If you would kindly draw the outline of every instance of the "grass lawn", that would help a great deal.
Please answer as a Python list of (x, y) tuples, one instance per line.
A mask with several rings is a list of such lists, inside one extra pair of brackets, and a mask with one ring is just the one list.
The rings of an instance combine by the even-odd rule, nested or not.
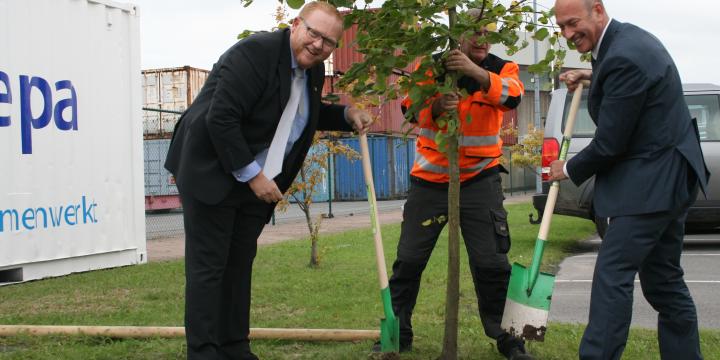
[[(373, 239), (370, 230), (357, 230), (321, 238), (322, 257), (320, 269), (308, 269), (309, 241), (296, 241), (261, 247), (255, 262), (253, 286), (252, 327), (378, 329), (382, 310), (374, 261)], [(183, 261), (171, 261), (85, 273), (9, 286), (0, 287), (0, 324), (181, 326), (183, 322)], [(0, 338), (0, 359), (176, 359), (184, 357), (184, 339), (119, 340), (85, 337), (18, 337)], [(413, 319), (416, 331), (414, 352), (402, 355), (404, 359), (430, 359), (439, 355), (442, 338), (447, 249), (445, 235), (440, 241), (424, 274), (422, 287)], [(317, 343), (262, 340), (253, 342), (253, 351), (263, 359), (367, 359), (371, 341), (352, 343)], [(476, 301), (463, 249), (460, 318), (460, 352), (463, 359), (500, 359), (491, 340), (484, 336), (477, 311)], [(545, 256), (546, 270), (551, 270), (563, 258), (577, 249), (577, 239), (587, 238), (595, 230), (592, 222), (559, 216), (554, 219), (548, 248)], [(551, 323), (545, 343), (530, 344), (530, 350), (541, 359), (577, 359), (577, 349), (583, 326)], [(508, 205), (512, 242), (511, 260), (529, 264), (538, 225), (530, 225), (526, 218), (532, 207), (528, 204)], [(654, 331), (633, 329), (626, 353), (626, 359), (659, 359)], [(720, 332), (702, 332), (703, 350), (707, 359), (720, 358)], [(400, 225), (383, 226), (388, 267), (394, 259)]]

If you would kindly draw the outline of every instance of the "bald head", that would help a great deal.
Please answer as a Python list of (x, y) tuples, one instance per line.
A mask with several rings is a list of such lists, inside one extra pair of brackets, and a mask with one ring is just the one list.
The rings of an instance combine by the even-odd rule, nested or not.
[(609, 19), (601, 0), (556, 0), (554, 9), (555, 11), (556, 22), (560, 28), (562, 34), (568, 41), (573, 43), (579, 52), (583, 53), (591, 51), (597, 44)]

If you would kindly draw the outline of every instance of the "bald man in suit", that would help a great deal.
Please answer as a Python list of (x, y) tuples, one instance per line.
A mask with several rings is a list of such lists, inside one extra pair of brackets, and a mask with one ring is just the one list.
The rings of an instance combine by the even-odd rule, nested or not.
[(576, 70), (562, 74), (560, 78), (572, 91), (581, 80), (591, 80), (588, 98), (588, 110), (598, 129), (590, 144), (567, 162), (559, 161), (551, 163), (550, 180), (569, 179), (578, 185), (595, 175), (594, 209), (596, 216), (609, 218), (609, 225), (598, 254), (592, 286), (589, 322), (580, 345), (579, 353), (580, 359), (620, 359), (625, 348), (632, 312), (634, 278), (638, 273), (644, 296), (658, 313), (658, 339), (662, 359), (701, 359), (696, 308), (684, 280), (680, 261), (684, 232), (684, 224), (688, 209), (697, 196), (699, 188), (705, 191), (709, 176), (701, 151), (696, 122), (691, 118), (683, 95), (680, 77), (671, 57), (657, 38), (636, 26), (610, 19), (601, 0), (557, 0), (555, 4), (556, 19), (564, 37), (573, 42), (579, 52), (592, 52), (592, 70)]

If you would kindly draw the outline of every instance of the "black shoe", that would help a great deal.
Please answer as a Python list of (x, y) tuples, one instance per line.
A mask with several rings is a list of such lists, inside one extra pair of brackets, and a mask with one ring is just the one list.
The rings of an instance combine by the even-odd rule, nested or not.
[[(412, 350), (412, 342), (403, 344), (401, 341), (399, 348), (401, 354), (402, 353), (413, 351)], [(382, 342), (378, 341), (373, 344), (373, 346), (371, 350), (372, 353), (380, 353), (382, 352), (381, 347), (381, 343)]]
[(243, 354), (241, 358), (239, 359), (244, 360), (259, 360), (259, 359), (254, 353), (250, 352)]
[(507, 333), (506, 333), (497, 338), (497, 347), (500, 353), (508, 359), (511, 360), (536, 360), (533, 356), (527, 353), (524, 345), (524, 341), (520, 338), (515, 337)]
[(516, 347), (511, 349), (508, 357), (507, 358), (511, 360), (537, 360), (533, 356), (527, 353), (523, 348)]

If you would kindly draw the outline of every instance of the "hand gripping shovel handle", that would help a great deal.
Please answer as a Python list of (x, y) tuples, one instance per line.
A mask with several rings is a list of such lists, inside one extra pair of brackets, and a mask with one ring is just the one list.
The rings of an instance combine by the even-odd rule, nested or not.
[[(548, 194), (543, 214), (539, 232), (531, 265), (529, 271), (529, 282), (527, 292), (531, 293), (537, 280), (541, 261), (543, 255), (545, 243), (547, 241), (552, 217), (560, 186), (559, 181), (553, 181)], [(573, 96), (564, 130), (561, 148), (559, 156), (559, 160), (565, 160), (566, 158), (574, 127), (575, 121), (582, 95), (583, 87), (589, 85), (589, 81), (582, 81), (575, 90)]]
[(390, 293), (380, 226), (377, 210), (376, 198), (369, 153), (367, 138), (366, 134), (360, 134), (359, 141), (361, 150), (363, 171), (366, 184), (368, 201), (370, 206), (371, 227), (373, 231), (377, 266), (385, 319), (381, 320), (381, 351), (386, 352), (399, 352), (399, 323), (393, 312)]

